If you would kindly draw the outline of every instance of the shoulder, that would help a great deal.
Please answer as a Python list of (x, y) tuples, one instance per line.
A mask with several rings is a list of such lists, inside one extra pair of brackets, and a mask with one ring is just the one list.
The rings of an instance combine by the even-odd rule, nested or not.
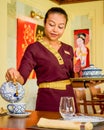
[(35, 49), (35, 50), (39, 48), (40, 48), (41, 44), (39, 42), (35, 42), (33, 43), (32, 43), (28, 45), (26, 50), (31, 51)]
[(29, 48), (38, 47), (40, 43), (39, 42), (35, 42), (30, 44), (26, 47)]
[(67, 49), (73, 51), (73, 47), (71, 45), (61, 42), (64, 49)]
[(25, 54), (29, 55), (30, 54), (35, 55), (40, 52), (40, 51), (42, 47), (40, 43), (39, 42), (35, 42), (30, 44), (29, 44), (26, 49), (25, 52)]

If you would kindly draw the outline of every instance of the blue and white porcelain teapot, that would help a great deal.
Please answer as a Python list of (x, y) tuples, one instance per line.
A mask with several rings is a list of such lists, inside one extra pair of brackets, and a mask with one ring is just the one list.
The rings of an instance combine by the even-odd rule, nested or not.
[(18, 82), (8, 81), (10, 82), (5, 82), (1, 85), (0, 90), (0, 94), (3, 99), (9, 102), (11, 102), (11, 103), (20, 101), (24, 96), (24, 92), (25, 94), (23, 86), (19, 83)]

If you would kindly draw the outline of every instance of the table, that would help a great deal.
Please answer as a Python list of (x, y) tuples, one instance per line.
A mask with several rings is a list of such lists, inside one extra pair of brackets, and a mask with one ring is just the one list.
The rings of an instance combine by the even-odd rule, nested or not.
[(38, 121), (40, 117), (43, 117), (53, 119), (59, 119), (61, 117), (59, 113), (58, 112), (54, 112), (40, 111), (30, 111), (31, 113), (31, 115), (27, 117), (23, 118), (19, 117), (12, 117), (8, 115), (4, 116), (1, 116), (0, 118), (0, 130), (1, 130), (1, 128), (23, 128), (21, 129), (25, 130), (25, 128), (30, 127), (36, 124), (37, 124)]
[[(37, 124), (37, 123), (41, 116), (42, 117), (52, 119), (57, 119), (61, 118), (60, 114), (58, 112), (54, 112), (40, 111), (31, 111), (31, 115), (28, 117), (23, 118), (17, 117), (19, 118), (15, 117), (12, 117), (8, 115), (4, 116), (1, 116), (0, 119), (0, 130), (32, 130), (32, 128), (30, 129), (26, 129), (32, 126)], [(102, 126), (100, 126), (93, 129), (95, 130), (104, 130), (104, 125)], [(34, 127), (34, 130), (47, 130), (45, 129), (40, 129), (36, 127)], [(100, 115), (103, 117), (104, 117), (104, 115)], [(53, 130), (51, 129), (46, 129), (49, 130)], [(57, 129), (52, 129), (55, 130)]]

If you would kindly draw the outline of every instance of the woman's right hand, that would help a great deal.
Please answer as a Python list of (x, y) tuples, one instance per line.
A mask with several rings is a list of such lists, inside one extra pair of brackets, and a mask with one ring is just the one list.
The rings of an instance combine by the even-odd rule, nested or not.
[(22, 84), (24, 83), (24, 79), (23, 78), (19, 72), (19, 71), (14, 68), (9, 68), (7, 71), (5, 77), (7, 82), (8, 81), (13, 81), (14, 79), (18, 82)]

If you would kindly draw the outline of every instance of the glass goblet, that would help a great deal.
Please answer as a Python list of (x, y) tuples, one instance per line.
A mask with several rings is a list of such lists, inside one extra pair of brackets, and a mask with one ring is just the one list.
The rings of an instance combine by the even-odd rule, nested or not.
[(74, 98), (72, 97), (61, 97), (60, 102), (59, 109), (60, 115), (61, 113), (62, 118), (68, 120), (66, 119), (71, 119), (75, 114), (75, 107)]

